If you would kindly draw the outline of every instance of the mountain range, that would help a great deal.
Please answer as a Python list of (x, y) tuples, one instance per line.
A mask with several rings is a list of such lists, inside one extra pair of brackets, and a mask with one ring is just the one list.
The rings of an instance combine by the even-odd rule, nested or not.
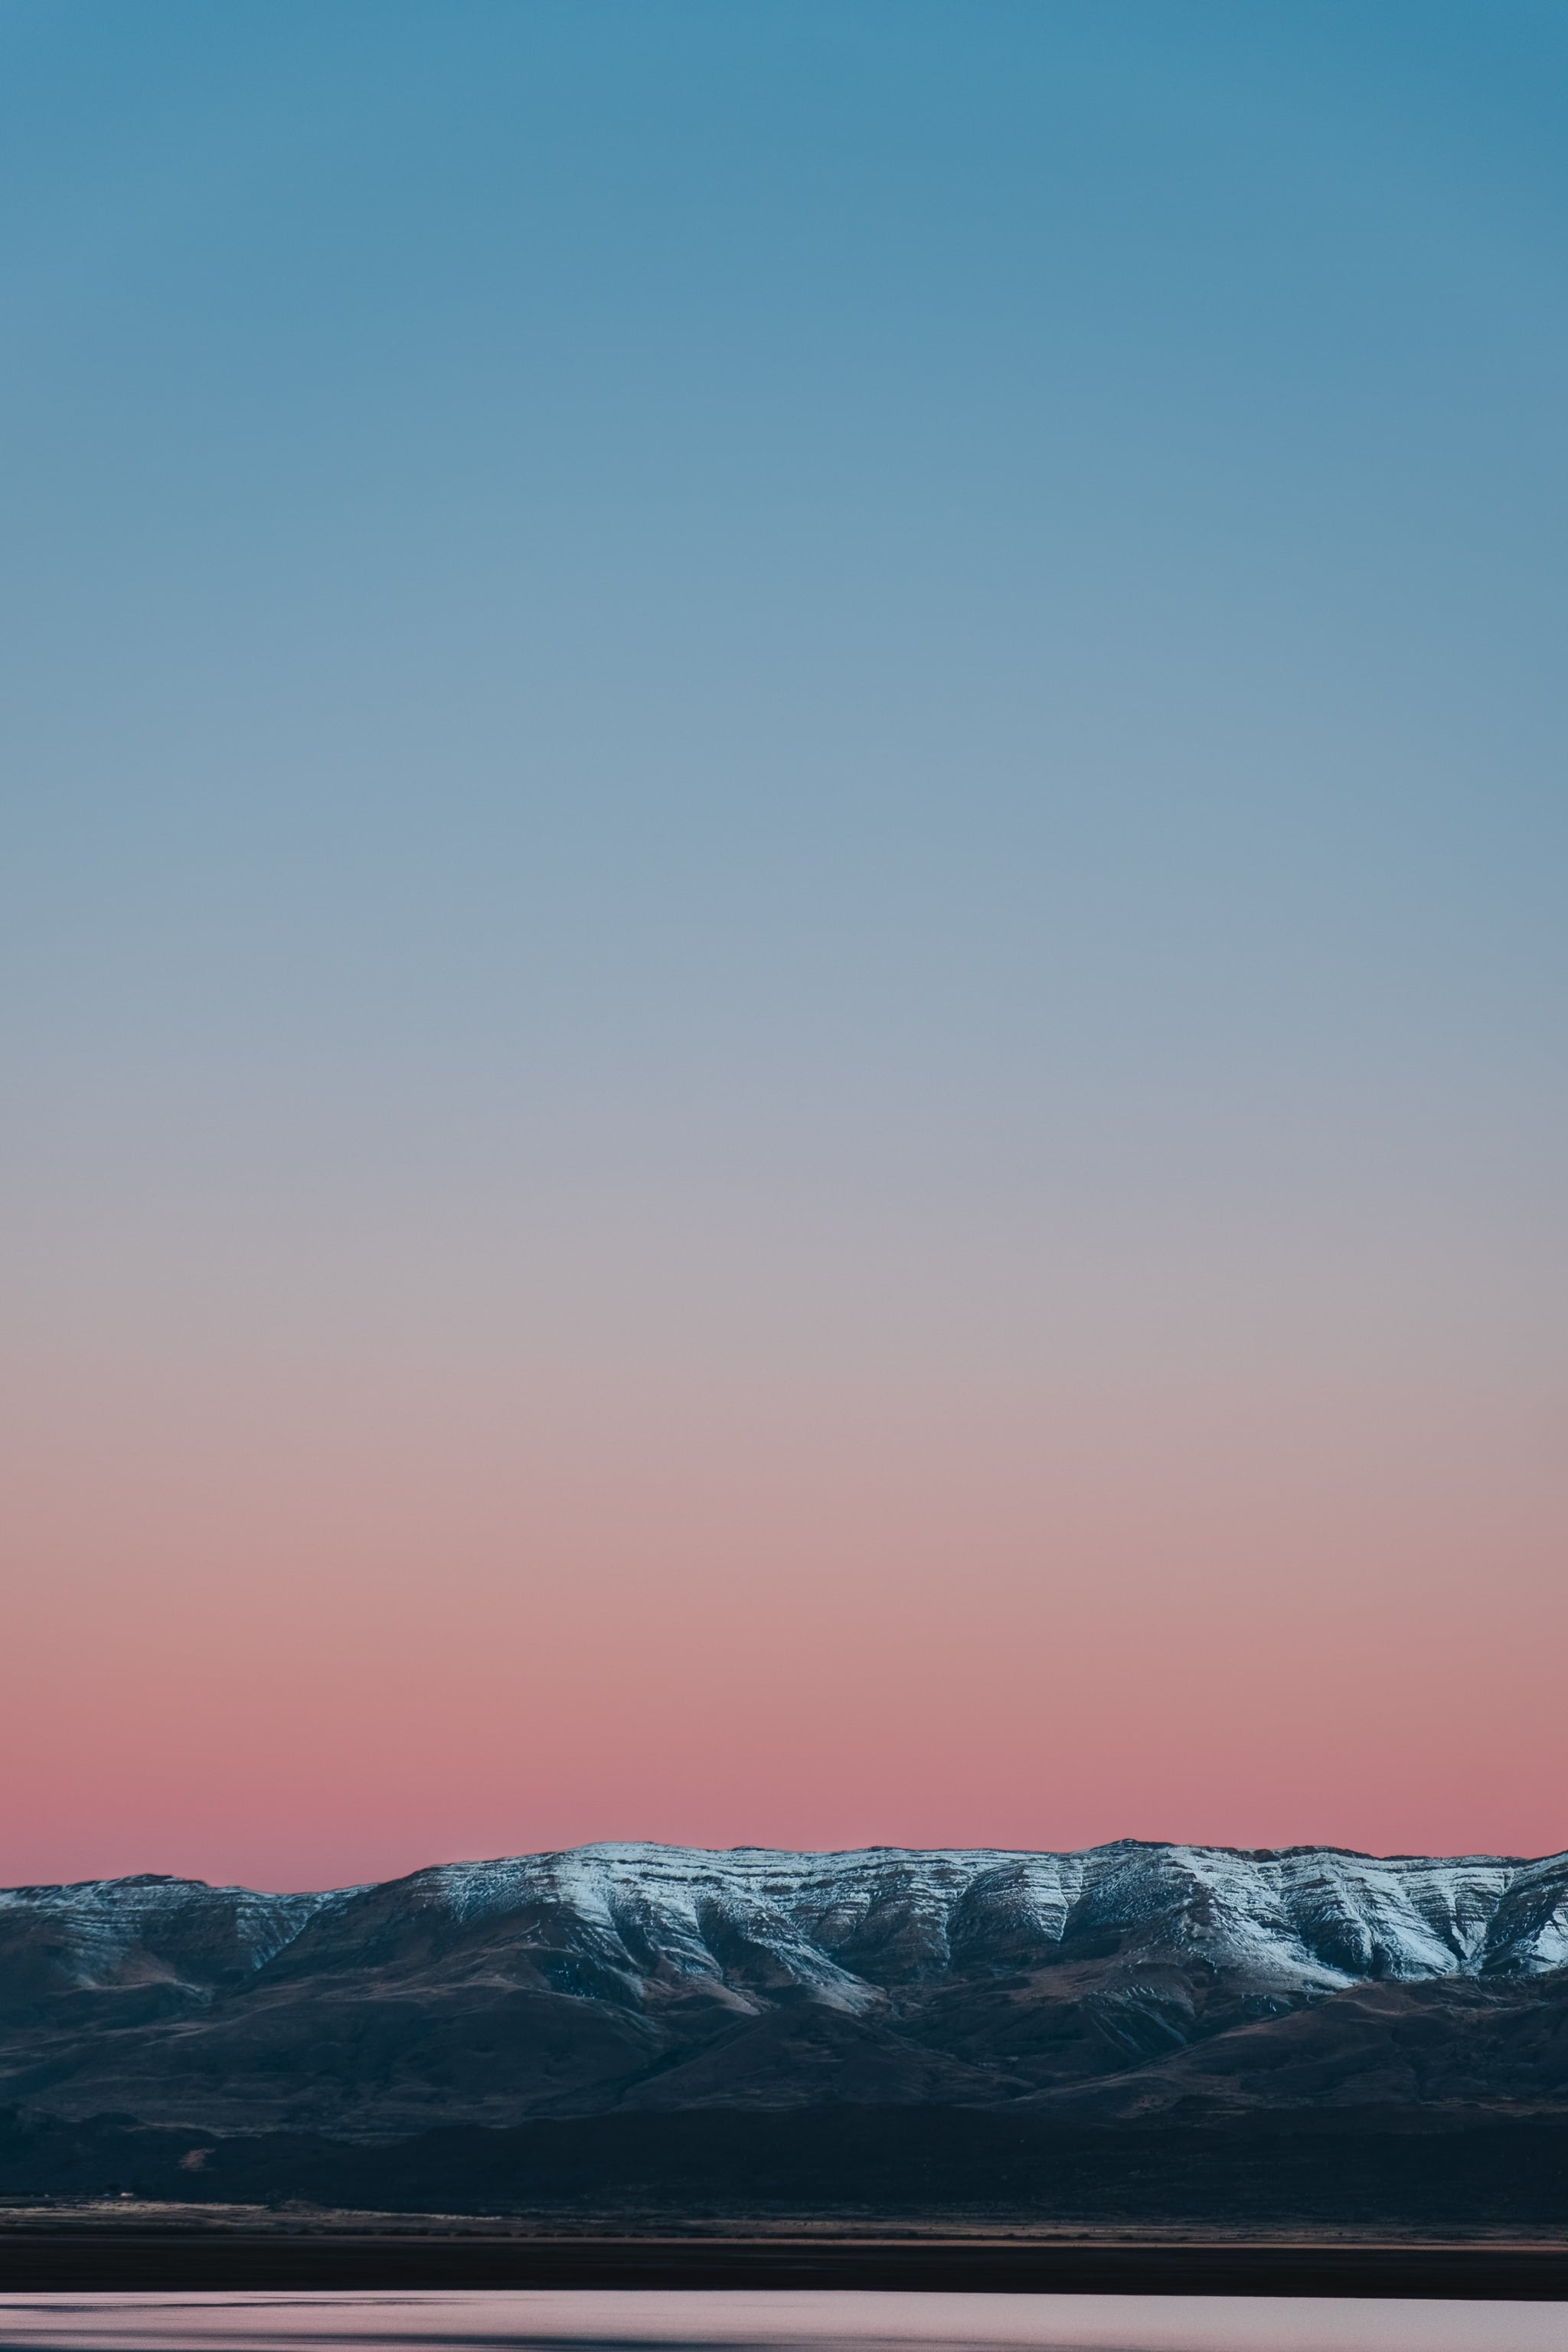
[(447, 2127), (726, 2110), (989, 2110), (1068, 2127), (1293, 2114), (1568, 2117), (1568, 1859), (1373, 1857), (1329, 1848), (1242, 1851), (1122, 1842), (1076, 1853), (877, 1850), (822, 1854), (617, 1845), (426, 1869), (388, 1883), (316, 1894), (268, 1895), (154, 1875), (0, 1892), (0, 2102), (52, 2122), (113, 2116), (211, 2136), (306, 2131), (363, 2144)]

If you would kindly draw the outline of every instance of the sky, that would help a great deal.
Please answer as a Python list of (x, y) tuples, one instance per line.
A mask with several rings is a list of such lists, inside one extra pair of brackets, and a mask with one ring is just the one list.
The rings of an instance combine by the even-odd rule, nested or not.
[(1568, 11), (1556, 0), (0, 0), (3, 1286), (4, 1881), (155, 1871), (305, 1887), (586, 1841), (1072, 1847), (1115, 1837), (1528, 1854), (1568, 1846), (1568, 1147), (1564, 675)]

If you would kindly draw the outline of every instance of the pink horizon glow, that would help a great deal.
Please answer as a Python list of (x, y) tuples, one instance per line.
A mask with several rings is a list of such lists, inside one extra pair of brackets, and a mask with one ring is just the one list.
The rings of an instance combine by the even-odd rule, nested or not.
[(1431, 1376), (1418, 1413), (1322, 1375), (1250, 1394), (1239, 1371), (1206, 1388), (982, 1389), (962, 1402), (935, 1376), (872, 1387), (589, 1384), (576, 1402), (516, 1379), (505, 1395), (365, 1369), (357, 1394), (300, 1378), (292, 1389), (230, 1364), (227, 1382), (173, 1377), (85, 1436), (66, 1395), (42, 1394), (11, 1473), (12, 1519), (28, 1571), (13, 1581), (8, 1631), (28, 1670), (9, 1691), (0, 1742), (8, 1794), (0, 1879), (26, 1883), (153, 1870), (286, 1887), (349, 1883), (449, 1859), (634, 1838), (700, 1845), (1077, 1847), (1124, 1835), (1253, 1847), (1325, 1843), (1376, 1851), (1549, 1853), (1564, 1844), (1561, 1507), (1505, 1394), (1489, 1411)]

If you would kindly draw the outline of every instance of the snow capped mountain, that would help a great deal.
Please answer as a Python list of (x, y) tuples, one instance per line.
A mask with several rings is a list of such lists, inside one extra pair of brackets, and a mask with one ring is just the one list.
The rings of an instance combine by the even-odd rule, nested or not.
[(26, 1935), (30, 1970), (60, 1985), (110, 1987), (159, 1979), (215, 1986), (289, 1958), (288, 1971), (389, 1959), (395, 1948), (512, 1922), (520, 1950), (547, 1948), (550, 1919), (569, 1931), (574, 1947), (631, 1982), (697, 1980), (740, 1998), (789, 1987), (827, 2004), (863, 2009), (881, 1989), (1008, 1957), (1038, 1965), (1114, 1934), (1123, 1953), (1186, 1954), (1249, 1974), (1260, 1990), (1323, 1994), (1362, 1980), (1536, 1975), (1568, 1965), (1568, 1854), (1526, 1862), (1487, 1857), (1380, 1859), (1333, 1849), (1247, 1852), (1125, 1842), (1076, 1853), (879, 1849), (821, 1854), (604, 1843), (557, 1853), (436, 1866), (384, 1885), (313, 1894), (269, 1895), (155, 1876), (0, 1891), (0, 1999), (23, 1990), (5, 1967), (19, 1929), (47, 1929), (47, 1946)]
[(1124, 1842), (1077, 1853), (872, 1850), (827, 1855), (621, 1845), (427, 1869), (384, 1885), (278, 1896), (150, 1877), (0, 1892), (0, 2096), (79, 2115), (108, 2107), (233, 2127), (265, 2119), (393, 2130), (439, 2117), (495, 2120), (647, 2106), (930, 2101), (952, 2105), (1110, 2097), (1158, 2104), (1178, 2097), (1385, 2096), (1393, 2064), (1405, 2096), (1560, 2096), (1568, 2091), (1568, 2048), (1545, 2060), (1535, 2046), (1568, 1998), (1568, 1860), (1376, 1858), (1330, 1849), (1247, 1852)]
[(265, 1895), (240, 1888), (213, 1888), (201, 1882), (146, 1874), (117, 1880), (0, 1890), (0, 2000), (5, 2006), (62, 1989), (125, 1987), (159, 1982), (215, 1985), (242, 1980), (289, 1945), (317, 1909), (338, 1897), (317, 1895)]

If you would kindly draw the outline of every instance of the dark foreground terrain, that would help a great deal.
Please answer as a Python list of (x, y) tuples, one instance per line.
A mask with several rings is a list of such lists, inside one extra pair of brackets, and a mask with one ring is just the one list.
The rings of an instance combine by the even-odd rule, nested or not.
[(1430, 2298), (1568, 2301), (1568, 2242), (1475, 2242), (1464, 2244), (1198, 2239), (1150, 2242), (907, 2232), (900, 2236), (803, 2233), (548, 2237), (495, 2227), (459, 2229), (446, 2216), (296, 2215), (283, 2221), (231, 2208), (194, 2210), (183, 2225), (164, 2209), (142, 2208), (102, 2219), (79, 2211), (0, 2216), (0, 2294), (468, 2290), (784, 2288)]
[(884, 2225), (1226, 2231), (1380, 2229), (1438, 2239), (1488, 2231), (1568, 2233), (1568, 2120), (1422, 2109), (1237, 2116), (1219, 2121), (1073, 2124), (1052, 2113), (847, 2105), (779, 2111), (714, 2109), (538, 2122), (505, 2129), (460, 2126), (380, 2142), (348, 2142), (309, 2132), (220, 2136), (107, 2117), (79, 2125), (36, 2115), (0, 2116), (0, 2195), (16, 2203), (121, 2196), (175, 2203), (531, 2217), (542, 2227), (679, 2228), (812, 2219), (858, 2231)]

